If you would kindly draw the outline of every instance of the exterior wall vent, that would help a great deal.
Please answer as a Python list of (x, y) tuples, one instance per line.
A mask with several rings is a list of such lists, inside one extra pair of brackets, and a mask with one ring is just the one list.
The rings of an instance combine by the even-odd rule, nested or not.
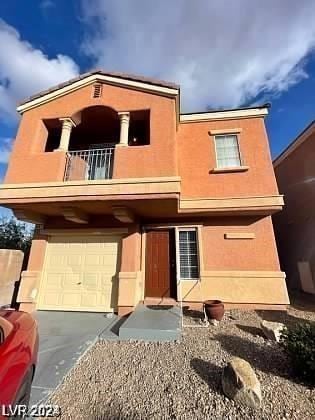
[(102, 84), (97, 84), (93, 85), (93, 98), (100, 98), (102, 95)]

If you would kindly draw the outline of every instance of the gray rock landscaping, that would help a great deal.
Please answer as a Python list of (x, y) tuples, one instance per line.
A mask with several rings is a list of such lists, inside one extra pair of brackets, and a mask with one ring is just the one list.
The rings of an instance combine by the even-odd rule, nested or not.
[(270, 321), (262, 320), (260, 324), (262, 331), (266, 338), (280, 343), (281, 333), (284, 328), (285, 327), (283, 323), (279, 322), (274, 322)]
[(239, 403), (253, 408), (257, 408), (260, 406), (262, 398), (260, 384), (254, 371), (248, 362), (238, 357), (233, 357), (223, 370), (222, 379), (222, 388), (225, 395)]
[[(206, 328), (185, 328), (180, 343), (106, 342), (97, 342), (64, 380), (63, 384), (56, 390), (49, 402), (61, 405), (61, 419), (89, 420), (106, 419), (175, 419), (186, 420), (207, 419), (230, 420), (239, 419), (246, 420), (253, 419), (276, 420), (280, 419), (301, 420), (314, 418), (315, 408), (315, 390), (295, 381), (291, 376), (289, 361), (279, 345), (262, 337), (260, 326), (261, 319), (255, 311), (245, 312), (235, 311), (227, 312), (224, 318), (217, 327), (210, 326)], [(249, 362), (254, 370), (261, 385), (262, 400), (261, 406), (255, 409), (239, 404), (224, 395), (221, 382), (222, 370), (233, 357), (239, 357)], [(299, 322), (304, 318), (315, 320), (315, 313), (290, 310), (288, 315), (282, 315), (281, 322)], [(186, 324), (194, 324), (188, 318)]]

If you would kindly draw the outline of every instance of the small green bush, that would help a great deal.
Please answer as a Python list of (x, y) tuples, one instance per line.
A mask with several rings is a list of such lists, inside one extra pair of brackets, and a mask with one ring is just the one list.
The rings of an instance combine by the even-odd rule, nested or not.
[(286, 328), (283, 330), (280, 343), (290, 357), (295, 374), (300, 378), (310, 383), (315, 384), (315, 323), (304, 323), (290, 328)]

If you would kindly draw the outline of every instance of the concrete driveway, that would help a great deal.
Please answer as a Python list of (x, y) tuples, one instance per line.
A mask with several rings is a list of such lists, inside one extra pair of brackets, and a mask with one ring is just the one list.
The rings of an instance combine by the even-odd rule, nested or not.
[(101, 333), (104, 339), (117, 339), (115, 324), (119, 321), (116, 315), (110, 314), (110, 317), (103, 313), (70, 312), (48, 311), (37, 311), (34, 315), (38, 323), (39, 329), (39, 358), (32, 389), (31, 400), (31, 404), (36, 404), (47, 398), (52, 391), (57, 387), (64, 377), (86, 351), (98, 338)]

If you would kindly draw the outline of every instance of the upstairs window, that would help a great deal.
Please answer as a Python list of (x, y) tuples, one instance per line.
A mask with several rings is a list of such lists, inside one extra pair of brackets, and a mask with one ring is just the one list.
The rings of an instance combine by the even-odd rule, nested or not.
[(215, 135), (215, 146), (216, 154), (217, 168), (226, 168), (241, 167), (241, 160), (239, 147), (238, 140), (238, 136), (235, 134), (227, 134), (225, 135)]
[(100, 98), (102, 95), (102, 84), (97, 84), (93, 85), (93, 95), (92, 93), (93, 98)]
[(197, 233), (195, 229), (191, 230), (179, 230), (179, 254), (180, 276), (181, 279), (199, 279), (198, 249), (197, 238)]

